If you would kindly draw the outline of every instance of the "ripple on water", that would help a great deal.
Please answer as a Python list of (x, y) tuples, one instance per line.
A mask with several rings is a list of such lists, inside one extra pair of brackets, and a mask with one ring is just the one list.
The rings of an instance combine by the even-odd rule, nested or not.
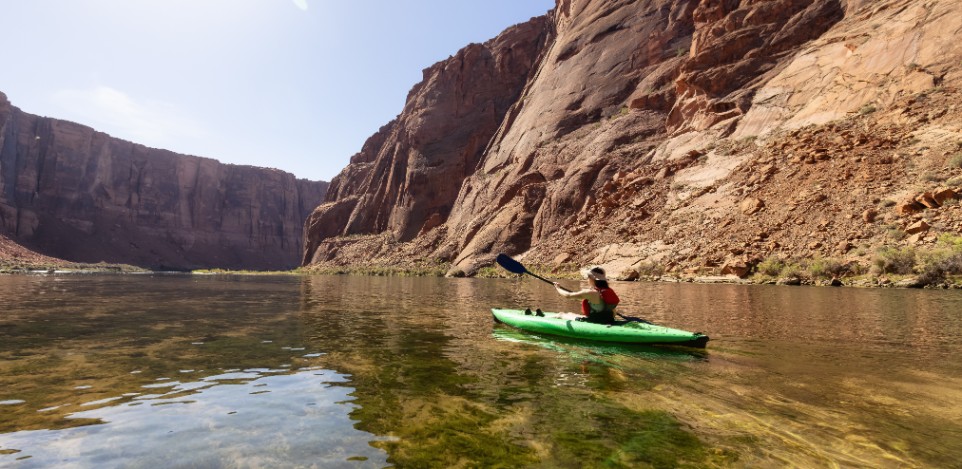
[(165, 382), (158, 383), (145, 385), (141, 386), (142, 388), (151, 389), (165, 388), (177, 386), (182, 383), (175, 381), (169, 381)]
[(96, 406), (123, 399), (123, 397), (112, 397), (79, 404), (84, 407)]

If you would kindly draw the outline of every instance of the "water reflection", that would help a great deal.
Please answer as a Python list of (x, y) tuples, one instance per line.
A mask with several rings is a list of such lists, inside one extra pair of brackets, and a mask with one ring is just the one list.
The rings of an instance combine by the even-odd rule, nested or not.
[(245, 465), (244, 459), (268, 466), (563, 466), (877, 466), (951, 466), (962, 454), (962, 363), (955, 359), (962, 350), (962, 296), (959, 292), (669, 284), (619, 284), (622, 312), (713, 336), (706, 351), (603, 345), (536, 336), (493, 324), (491, 307), (538, 307), (551, 311), (572, 311), (579, 305), (558, 296), (548, 284), (523, 280), (347, 277), (0, 277), (0, 371), (0, 465), (31, 455), (17, 464), (44, 466), (53, 458), (126, 466), (149, 465), (169, 456), (186, 465)]
[(605, 357), (631, 357), (643, 359), (676, 361), (685, 362), (708, 359), (709, 355), (705, 350), (685, 347), (651, 346), (632, 344), (607, 344), (557, 336), (545, 336), (522, 331), (503, 325), (496, 325), (492, 333), (493, 337), (497, 340), (535, 346), (560, 353), (578, 360), (596, 361), (606, 364)]
[(349, 415), (355, 408), (347, 376), (319, 366), (324, 344), (310, 344), (301, 321), (297, 279), (237, 277), (197, 278), (186, 276), (150, 277), (88, 276), (82, 277), (0, 277), (0, 359), (0, 399), (11, 403), (0, 408), (0, 466), (17, 462), (18, 467), (50, 467), (70, 463), (80, 467), (193, 466), (236, 466), (242, 459), (261, 466), (313, 465), (315, 460), (325, 467), (383, 467), (387, 455), (368, 444), (381, 438), (355, 429)]
[[(308, 461), (316, 467), (384, 467), (387, 456), (367, 444), (378, 437), (354, 429), (348, 413), (354, 408), (349, 387), (331, 385), (347, 382), (347, 378), (329, 370), (315, 369), (286, 374), (280, 370), (248, 370), (218, 374), (193, 382), (168, 382), (163, 384), (164, 394), (130, 394), (88, 403), (80, 406), (100, 406), (110, 401), (123, 400), (123, 404), (72, 413), (68, 418), (97, 421), (102, 424), (59, 430), (35, 430), (0, 434), (0, 447), (11, 453), (0, 456), (0, 464), (19, 461), (18, 467), (279, 467), (289, 465), (291, 461)], [(151, 391), (161, 386), (145, 385)]]

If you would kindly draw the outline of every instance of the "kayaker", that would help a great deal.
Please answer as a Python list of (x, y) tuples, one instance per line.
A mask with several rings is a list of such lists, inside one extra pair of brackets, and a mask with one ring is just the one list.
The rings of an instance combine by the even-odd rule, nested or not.
[(610, 324), (614, 323), (614, 310), (619, 302), (618, 297), (608, 284), (604, 269), (600, 267), (592, 267), (587, 271), (586, 276), (591, 288), (575, 292), (567, 291), (556, 282), (552, 282), (560, 295), (570, 298), (582, 299), (582, 313), (586, 316), (584, 320), (591, 323)]

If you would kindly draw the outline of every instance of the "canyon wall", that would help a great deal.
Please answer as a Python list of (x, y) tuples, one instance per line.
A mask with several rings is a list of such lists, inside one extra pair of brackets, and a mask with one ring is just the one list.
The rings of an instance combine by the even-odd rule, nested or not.
[(11, 239), (42, 254), (72, 261), (122, 263), (157, 269), (223, 268), (260, 270), (296, 267), (302, 251), (303, 221), (323, 198), (328, 184), (298, 179), (291, 174), (272, 169), (223, 164), (211, 159), (182, 155), (121, 140), (75, 123), (26, 114), (14, 106), (0, 92), (0, 230)]
[(464, 179), (475, 173), (491, 138), (514, 107), (551, 32), (548, 18), (537, 18), (508, 29), (497, 38), (486, 43), (469, 45), (450, 58), (423, 71), (424, 80), (411, 90), (402, 114), (371, 137), (342, 173), (333, 179), (327, 196), (332, 202), (319, 207), (308, 221), (305, 263), (327, 256), (334, 247), (320, 244), (323, 240), (339, 236), (389, 232), (396, 241), (407, 242), (439, 226), (448, 218)]
[[(874, 247), (891, 243), (932, 243), (940, 232), (959, 233), (962, 215), (955, 204), (936, 204), (917, 211), (902, 208), (925, 193), (955, 194), (962, 190), (962, 168), (952, 162), (962, 147), (960, 95), (962, 4), (953, 1), (886, 0), (874, 2), (850, 0), (560, 0), (548, 15), (511, 28), (484, 45), (473, 45), (426, 70), (424, 80), (415, 86), (401, 115), (373, 136), (332, 185), (327, 201), (308, 218), (304, 263), (323, 267), (363, 263), (404, 266), (450, 264), (450, 275), (472, 274), (503, 252), (548, 265), (601, 263), (621, 274), (654, 262), (669, 270), (734, 269), (770, 256), (866, 256)], [(928, 233), (907, 240), (892, 235), (922, 220)], [(515, 67), (496, 65), (512, 57)]]

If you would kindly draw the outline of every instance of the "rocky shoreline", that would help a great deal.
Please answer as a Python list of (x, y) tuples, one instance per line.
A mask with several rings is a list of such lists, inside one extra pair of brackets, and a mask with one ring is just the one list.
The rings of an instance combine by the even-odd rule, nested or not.
[[(829, 278), (814, 278), (797, 276), (789, 277), (774, 277), (762, 274), (757, 274), (741, 277), (734, 275), (677, 275), (673, 274), (655, 275), (630, 275), (612, 278), (617, 283), (636, 282), (718, 284), (837, 287), (874, 288), (962, 289), (962, 276), (950, 276), (938, 283), (926, 283), (921, 276), (891, 274), (873, 275), (869, 274), (833, 277)], [(293, 274), (312, 275), (406, 276), (443, 276), (448, 266), (440, 264), (432, 268), (416, 267), (406, 268), (395, 265), (333, 266), (316, 266), (294, 270)], [(536, 265), (529, 267), (532, 272), (547, 278), (563, 280), (576, 280), (581, 278), (579, 269), (570, 266), (554, 267)], [(511, 278), (516, 276), (493, 265), (479, 270), (474, 278)]]
[(134, 266), (118, 264), (107, 264), (103, 263), (95, 264), (69, 264), (28, 263), (5, 261), (0, 261), (0, 274), (46, 275), (51, 274), (61, 275), (68, 274), (147, 274), (156, 272)]
[[(288, 271), (236, 271), (219, 269), (178, 272), (148, 270), (134, 266), (102, 263), (96, 264), (61, 263), (26, 263), (0, 260), (0, 275), (67, 275), (90, 274), (169, 274), (173, 273), (187, 275), (241, 275), (264, 276), (289, 275), (295, 276), (324, 275), (387, 276), (404, 277), (443, 277), (449, 266), (439, 265), (429, 268), (405, 268), (391, 265), (373, 266), (351, 266), (301, 268)], [(772, 277), (761, 274), (742, 278), (735, 275), (670, 275), (644, 276), (613, 279), (618, 283), (636, 282), (795, 286), (877, 288), (962, 289), (962, 276), (953, 277), (934, 284), (926, 283), (916, 275), (866, 275), (820, 279), (793, 277)], [(576, 280), (581, 278), (578, 269), (535, 268), (531, 271), (548, 278), (563, 280)], [(475, 278), (510, 278), (515, 276), (491, 266), (478, 272)]]

